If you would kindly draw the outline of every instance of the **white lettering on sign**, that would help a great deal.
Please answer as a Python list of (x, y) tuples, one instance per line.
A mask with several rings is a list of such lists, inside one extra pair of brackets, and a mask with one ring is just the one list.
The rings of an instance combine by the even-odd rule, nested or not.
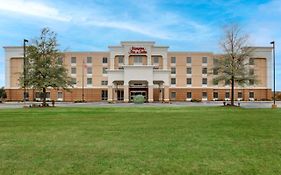
[(128, 53), (133, 54), (146, 54), (147, 52), (145, 48), (143, 47), (131, 47), (130, 52)]

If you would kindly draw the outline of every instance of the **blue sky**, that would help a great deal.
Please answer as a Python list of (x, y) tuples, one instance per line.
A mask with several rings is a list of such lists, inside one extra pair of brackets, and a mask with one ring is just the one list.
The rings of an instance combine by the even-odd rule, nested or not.
[[(73, 51), (106, 51), (108, 45), (115, 45), (124, 40), (152, 40), (161, 45), (170, 45), (170, 50), (187, 51), (212, 51), (216, 53), (221, 52), (218, 43), (222, 36), (222, 27), (231, 23), (237, 23), (241, 25), (245, 33), (250, 34), (250, 44), (256, 46), (269, 46), (270, 41), (275, 40), (277, 47), (277, 89), (281, 90), (281, 24), (280, 20), (281, 16), (281, 0), (195, 0), (117, 0), (59, 0), (0, 0), (0, 46), (21, 45), (23, 38), (32, 39), (39, 35), (39, 31), (44, 27), (48, 27), (58, 33), (58, 38), (61, 49), (65, 49)], [(0, 86), (4, 86), (4, 54), (3, 49), (0, 49)]]

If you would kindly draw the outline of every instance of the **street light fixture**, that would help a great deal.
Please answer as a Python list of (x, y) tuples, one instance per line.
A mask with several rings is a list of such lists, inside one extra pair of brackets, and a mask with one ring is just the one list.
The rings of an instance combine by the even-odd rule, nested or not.
[(23, 97), (24, 95), (23, 99), (24, 97), (23, 101), (25, 102), (26, 101), (26, 97), (29, 97), (27, 96), (27, 92), (26, 85), (27, 85), (26, 80), (27, 74), (26, 76), (27, 72), (26, 67), (27, 63), (26, 54), (26, 44), (28, 41), (29, 40), (25, 39), (23, 41), (23, 45), (24, 53), (23, 51), (24, 57), (24, 63), (23, 67), (24, 77), (24, 93)]
[(274, 88), (273, 86), (274, 90), (274, 93), (273, 98), (274, 102), (273, 103), (272, 108), (277, 108), (276, 102), (276, 98), (274, 97), (276, 97), (275, 93), (276, 95), (275, 85), (276, 87), (275, 82), (275, 78), (276, 80), (275, 75), (275, 41), (273, 41), (269, 43), (272, 44), (273, 48), (273, 78), (274, 84), (273, 82), (274, 86), (273, 84)]

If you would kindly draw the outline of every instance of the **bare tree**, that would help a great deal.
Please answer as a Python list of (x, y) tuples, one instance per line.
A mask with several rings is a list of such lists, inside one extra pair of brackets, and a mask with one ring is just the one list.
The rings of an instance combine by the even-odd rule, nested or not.
[(235, 85), (243, 86), (251, 83), (256, 82), (256, 76), (248, 70), (249, 61), (248, 61), (251, 56), (253, 49), (247, 46), (248, 39), (248, 35), (243, 34), (240, 27), (237, 25), (230, 25), (225, 28), (224, 32), (224, 36), (219, 45), (223, 48), (223, 53), (220, 58), (215, 58), (215, 63), (213, 69), (214, 74), (213, 83), (216, 84), (222, 81), (231, 83), (231, 105), (234, 106), (234, 89)]

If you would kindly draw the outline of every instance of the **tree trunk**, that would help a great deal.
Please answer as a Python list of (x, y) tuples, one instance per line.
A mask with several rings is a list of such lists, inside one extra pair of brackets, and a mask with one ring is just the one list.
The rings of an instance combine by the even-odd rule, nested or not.
[(232, 76), (231, 81), (231, 106), (234, 106), (234, 76)]
[(47, 106), (46, 101), (46, 88), (43, 88), (43, 102), (42, 106), (45, 107)]

